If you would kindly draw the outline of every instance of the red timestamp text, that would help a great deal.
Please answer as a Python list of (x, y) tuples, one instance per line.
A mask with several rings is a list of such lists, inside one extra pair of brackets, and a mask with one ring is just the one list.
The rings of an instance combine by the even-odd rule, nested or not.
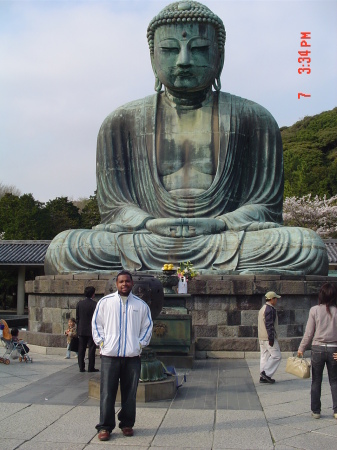
[[(298, 63), (302, 66), (298, 68), (298, 72), (300, 75), (305, 74), (309, 74), (311, 73), (311, 69), (310, 65), (311, 61), (311, 57), (308, 55), (311, 55), (311, 50), (308, 49), (311, 48), (311, 32), (301, 32), (301, 49), (302, 50), (298, 51), (299, 56), (298, 59)], [(298, 94), (298, 100), (302, 97), (311, 97), (311, 94), (299, 93)]]

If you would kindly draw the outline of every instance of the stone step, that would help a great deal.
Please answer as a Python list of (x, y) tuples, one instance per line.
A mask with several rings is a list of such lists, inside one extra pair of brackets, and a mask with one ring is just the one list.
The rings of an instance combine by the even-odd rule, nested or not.
[[(256, 338), (213, 338), (204, 337), (200, 338), (197, 338), (195, 344), (196, 351), (221, 351), (250, 352), (259, 351), (259, 340)], [(288, 352), (293, 352), (297, 350), (301, 341), (301, 337), (292, 337), (288, 338), (282, 338), (278, 340), (280, 347), (281, 351)]]

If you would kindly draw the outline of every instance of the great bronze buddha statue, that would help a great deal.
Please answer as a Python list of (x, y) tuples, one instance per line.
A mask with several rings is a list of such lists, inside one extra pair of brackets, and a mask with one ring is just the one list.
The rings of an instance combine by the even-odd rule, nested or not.
[(50, 274), (89, 271), (110, 271), (122, 268), (133, 270), (159, 270), (165, 262), (177, 263), (190, 260), (200, 272), (227, 273), (328, 274), (328, 261), (325, 245), (316, 233), (308, 229), (282, 226), (283, 181), (283, 154), (281, 136), (277, 123), (267, 110), (254, 102), (221, 91), (220, 77), (224, 62), (225, 29), (221, 19), (199, 2), (185, 1), (169, 4), (150, 23), (147, 34), (155, 80), (155, 94), (122, 106), (110, 114), (103, 123), (99, 132), (97, 150), (97, 196), (102, 223), (92, 230), (67, 230), (55, 237), (48, 250), (45, 262), (45, 273)]

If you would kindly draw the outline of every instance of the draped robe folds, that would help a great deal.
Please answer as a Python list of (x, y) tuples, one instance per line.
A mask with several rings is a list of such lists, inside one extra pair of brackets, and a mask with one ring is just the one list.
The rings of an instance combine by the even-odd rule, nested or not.
[[(166, 261), (175, 263), (190, 260), (197, 269), (244, 273), (326, 274), (328, 270), (328, 260), (324, 243), (313, 231), (299, 228), (282, 227), (283, 177), (283, 155), (280, 131), (274, 119), (268, 111), (254, 102), (226, 93), (213, 93), (213, 102), (217, 106), (219, 134), (219, 155), (216, 174), (210, 187), (202, 193), (187, 197), (178, 197), (165, 190), (158, 176), (156, 154), (156, 124), (158, 100), (161, 93), (122, 106), (107, 117), (100, 128), (97, 150), (97, 196), (102, 222), (92, 230), (67, 230), (55, 237), (48, 250), (45, 261), (45, 273), (50, 274), (89, 271), (109, 271), (121, 268), (132, 270), (159, 270)], [(218, 234), (179, 238), (160, 236), (146, 230), (145, 225), (146, 221), (154, 218), (217, 218), (225, 222), (227, 230)]]

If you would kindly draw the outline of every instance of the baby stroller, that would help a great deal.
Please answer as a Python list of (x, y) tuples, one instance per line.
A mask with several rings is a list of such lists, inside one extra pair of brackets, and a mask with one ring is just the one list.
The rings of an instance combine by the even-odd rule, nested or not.
[(11, 363), (9, 358), (13, 359), (17, 359), (21, 362), (33, 362), (33, 359), (29, 356), (27, 351), (27, 347), (24, 342), (20, 340), (16, 342), (12, 340), (12, 336), (9, 330), (8, 325), (4, 319), (0, 319), (0, 338), (2, 343), (5, 348), (5, 352), (1, 358), (0, 356), (0, 363), (3, 363), (7, 365)]

